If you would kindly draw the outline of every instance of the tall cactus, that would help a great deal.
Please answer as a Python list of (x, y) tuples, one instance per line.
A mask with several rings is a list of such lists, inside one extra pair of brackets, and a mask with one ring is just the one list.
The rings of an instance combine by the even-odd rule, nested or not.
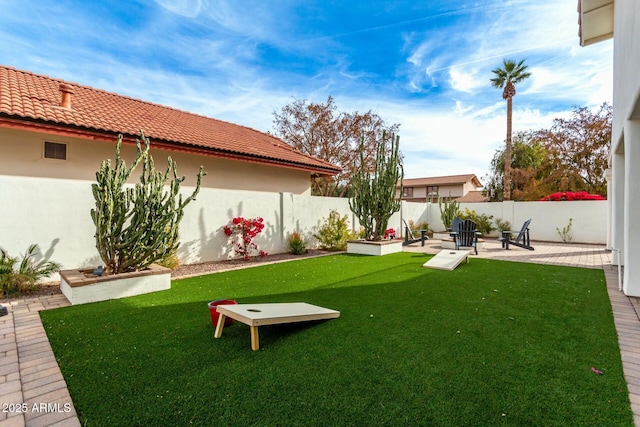
[(447, 230), (451, 229), (452, 225), (454, 219), (460, 215), (459, 207), (459, 203), (451, 199), (451, 195), (449, 193), (449, 200), (445, 200), (444, 207), (440, 197), (438, 199), (438, 203), (441, 214), (441, 219), (444, 225)]
[(367, 164), (364, 154), (364, 145), (365, 141), (363, 136), (359, 153), (359, 164), (353, 177), (354, 197), (349, 200), (350, 209), (358, 218), (365, 231), (366, 240), (381, 240), (385, 233), (391, 215), (400, 210), (400, 200), (396, 199), (396, 184), (402, 181), (404, 175), (403, 168), (399, 152), (399, 136), (392, 135), (388, 150), (387, 151), (386, 133), (383, 133), (382, 140), (377, 142), (375, 162), (372, 169)]
[[(149, 153), (149, 141), (141, 130), (140, 139), (136, 139), (137, 156), (129, 168), (120, 156), (122, 141), (122, 134), (118, 138), (116, 147), (115, 164), (112, 168), (111, 159), (103, 161), (99, 170), (96, 174), (96, 183), (91, 185), (95, 201), (95, 209), (91, 209), (91, 216), (96, 227), (96, 247), (105, 265), (105, 274), (113, 274), (144, 269), (173, 251), (179, 246), (178, 235), (178, 228), (185, 206), (193, 200), (199, 191), (203, 173), (202, 166), (198, 174), (196, 187), (192, 194), (184, 200), (180, 192), (180, 185), (185, 178), (177, 178), (177, 164), (169, 157), (167, 170), (163, 173), (155, 170), (153, 158)], [(132, 186), (124, 186), (139, 163), (143, 165), (139, 183)], [(165, 192), (165, 186), (171, 173), (171, 179)], [(143, 149), (140, 140), (145, 144)]]

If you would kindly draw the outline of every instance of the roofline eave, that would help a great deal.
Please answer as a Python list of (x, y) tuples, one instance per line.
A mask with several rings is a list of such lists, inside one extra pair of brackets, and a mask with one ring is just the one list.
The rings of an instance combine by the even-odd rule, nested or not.
[[(306, 171), (316, 175), (325, 176), (334, 176), (341, 172), (341, 168), (322, 167), (267, 157), (257, 156), (239, 152), (193, 146), (183, 143), (154, 138), (154, 147), (172, 151), (248, 162), (256, 164), (263, 164), (283, 167), (291, 169)], [(134, 144), (139, 135), (135, 135), (126, 133), (107, 130), (102, 130), (66, 125), (28, 118), (17, 118), (0, 113), (0, 128), (5, 128), (29, 131), (35, 130), (46, 134), (108, 142), (115, 142), (119, 134), (123, 134), (123, 141), (128, 144)]]

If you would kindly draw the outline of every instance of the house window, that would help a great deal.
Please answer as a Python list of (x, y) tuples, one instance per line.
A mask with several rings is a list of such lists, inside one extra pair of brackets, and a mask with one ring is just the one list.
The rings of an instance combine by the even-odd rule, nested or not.
[(438, 201), (438, 186), (427, 186), (427, 201), (434, 202)]
[(403, 197), (413, 197), (413, 188), (411, 187), (403, 187)]
[(58, 143), (46, 141), (44, 143), (44, 157), (50, 159), (67, 160), (67, 145), (62, 143)]

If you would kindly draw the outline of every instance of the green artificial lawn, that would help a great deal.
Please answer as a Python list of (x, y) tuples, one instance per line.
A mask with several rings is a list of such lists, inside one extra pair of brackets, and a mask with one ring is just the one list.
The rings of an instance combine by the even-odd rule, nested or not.
[[(476, 426), (634, 426), (603, 272), (599, 270), (475, 259), (450, 272), (422, 268), (429, 255), (401, 253), (379, 257), (333, 255), (173, 281), (171, 290), (148, 295), (41, 312), (41, 316), (83, 426), (157, 426), (180, 425), (227, 426), (339, 426), (409, 425)], [(341, 311), (341, 316), (334, 320), (260, 327), (260, 351), (250, 351), (249, 326), (238, 323), (225, 329), (221, 339), (215, 339), (207, 302), (224, 298), (236, 299), (239, 303), (305, 302)], [(592, 366), (604, 374), (591, 372)]]

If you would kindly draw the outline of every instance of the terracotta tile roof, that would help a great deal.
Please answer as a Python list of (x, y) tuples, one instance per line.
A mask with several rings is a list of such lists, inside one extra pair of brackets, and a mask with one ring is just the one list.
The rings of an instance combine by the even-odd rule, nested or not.
[(463, 196), (459, 197), (454, 200), (457, 202), (471, 203), (484, 202), (488, 202), (489, 200), (488, 196), (483, 195), (483, 191), (469, 191)]
[[(93, 132), (102, 135), (108, 140), (113, 140), (115, 135), (121, 133), (126, 137), (135, 138), (141, 129), (154, 145), (161, 143), (163, 148), (189, 150), (202, 154), (270, 164), (309, 171), (313, 173), (334, 175), (340, 171), (339, 167), (296, 150), (278, 138), (250, 128), (143, 101), (77, 84), (0, 65), (0, 126), (9, 126), (8, 122), (20, 122), (35, 126), (39, 124), (83, 132)], [(63, 108), (61, 86), (66, 84), (71, 92), (70, 108)]]
[(477, 187), (481, 187), (482, 185), (475, 174), (467, 174), (463, 175), (443, 176), (436, 177), (416, 178), (403, 180), (403, 185), (406, 187), (418, 187), (429, 186), (444, 185), (463, 184), (472, 181)]

